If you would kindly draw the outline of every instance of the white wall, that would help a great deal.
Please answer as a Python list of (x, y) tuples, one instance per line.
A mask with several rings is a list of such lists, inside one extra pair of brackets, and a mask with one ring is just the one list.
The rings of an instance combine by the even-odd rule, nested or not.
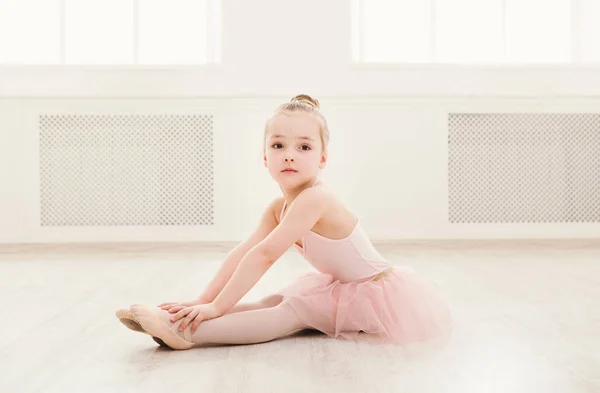
[[(597, 112), (599, 107), (600, 69), (591, 67), (543, 67), (495, 68), (428, 66), (351, 66), (350, 25), (350, 2), (340, 0), (295, 2), (267, 0), (248, 2), (224, 0), (222, 64), (214, 67), (0, 67), (0, 242), (55, 242), (193, 240), (239, 240), (253, 229), (263, 207), (279, 191), (261, 163), (260, 146), (264, 121), (276, 105), (299, 93), (308, 93), (320, 99), (332, 131), (331, 158), (322, 176), (363, 220), (363, 224), (373, 239), (600, 237), (599, 224), (461, 225), (447, 223), (447, 113), (453, 111), (554, 111)], [(39, 178), (36, 118), (38, 113), (120, 112), (126, 111), (184, 113), (200, 111), (208, 105), (215, 114), (215, 152), (216, 206), (214, 227), (146, 228), (42, 228), (39, 224)], [(374, 143), (366, 148), (365, 135)]]
[[(264, 121), (274, 107), (287, 97), (276, 98), (192, 100), (158, 99), (40, 99), (0, 99), (0, 123), (2, 127), (0, 150), (0, 217), (0, 242), (118, 241), (219, 240), (240, 240), (255, 226), (263, 208), (280, 191), (261, 162), (261, 146)], [(213, 113), (215, 117), (215, 225), (211, 227), (197, 227), (49, 228), (40, 226), (38, 143), (37, 114), (42, 113), (90, 113)], [(454, 111), (561, 112), (590, 112), (599, 107), (599, 101), (574, 100), (418, 99), (367, 99), (332, 98), (323, 100), (323, 110), (328, 118), (332, 133), (330, 161), (322, 177), (357, 214), (373, 239), (488, 238), (599, 237), (600, 224), (530, 224), (526, 225), (450, 224), (448, 220), (448, 189), (447, 114)]]

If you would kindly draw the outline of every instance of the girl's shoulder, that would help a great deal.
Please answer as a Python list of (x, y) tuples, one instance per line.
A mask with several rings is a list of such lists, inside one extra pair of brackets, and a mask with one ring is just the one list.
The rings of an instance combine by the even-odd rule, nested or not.
[[(323, 205), (327, 208), (334, 206), (338, 203), (337, 199), (331, 190), (321, 183), (317, 183), (311, 187), (307, 188), (300, 193), (296, 198), (297, 200), (301, 195), (305, 198), (317, 199), (319, 203)], [(289, 209), (289, 205), (286, 205), (284, 196), (277, 196), (271, 203), (273, 212), (278, 224), (280, 216), (285, 205), (285, 210)]]

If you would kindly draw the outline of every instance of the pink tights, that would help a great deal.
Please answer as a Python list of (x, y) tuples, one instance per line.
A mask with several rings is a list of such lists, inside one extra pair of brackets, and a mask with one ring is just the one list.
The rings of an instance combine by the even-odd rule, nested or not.
[[(246, 344), (267, 342), (307, 328), (300, 320), (290, 305), (285, 302), (281, 302), (281, 296), (276, 295), (264, 299), (260, 302), (237, 305), (228, 313), (220, 317), (201, 322), (197, 329), (191, 336), (191, 341), (197, 344)], [(179, 326), (178, 322), (173, 326)]]

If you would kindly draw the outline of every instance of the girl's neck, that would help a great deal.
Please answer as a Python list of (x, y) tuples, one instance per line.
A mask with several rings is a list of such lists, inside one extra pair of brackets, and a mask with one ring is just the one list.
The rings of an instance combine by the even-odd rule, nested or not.
[(295, 198), (304, 190), (313, 186), (319, 182), (319, 178), (314, 178), (309, 181), (298, 186), (293, 188), (287, 188), (280, 187), (288, 207), (292, 203)]

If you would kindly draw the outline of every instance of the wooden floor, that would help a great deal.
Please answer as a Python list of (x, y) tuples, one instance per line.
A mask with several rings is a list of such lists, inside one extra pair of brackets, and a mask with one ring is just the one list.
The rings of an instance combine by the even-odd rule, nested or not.
[[(321, 334), (309, 332), (263, 344), (198, 348), (187, 351), (173, 351), (160, 348), (149, 337), (126, 329), (114, 316), (114, 310), (133, 304), (188, 300), (201, 292), (229, 248), (221, 246), (211, 248), (197, 244), (56, 246), (0, 246), (0, 335), (0, 392), (284, 392), (474, 392), (544, 392), (600, 392), (600, 241), (564, 242), (425, 243), (375, 245), (392, 263), (410, 265), (444, 292), (452, 303), (457, 324), (451, 340), (443, 348), (427, 352), (407, 351), (366, 338), (355, 342), (330, 339)], [(291, 251), (273, 266), (244, 300), (255, 300), (285, 285), (310, 268), (297, 252)]]

